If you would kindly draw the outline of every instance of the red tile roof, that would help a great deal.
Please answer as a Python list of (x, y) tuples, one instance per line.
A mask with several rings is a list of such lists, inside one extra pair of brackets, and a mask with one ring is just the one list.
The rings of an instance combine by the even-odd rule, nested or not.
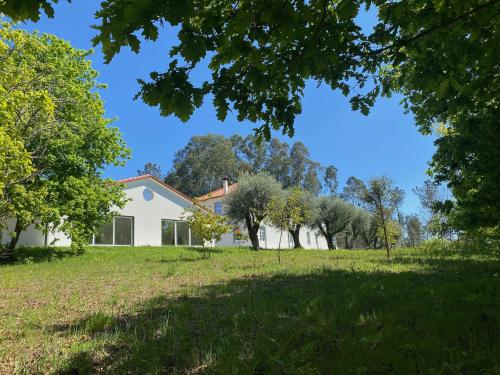
[[(223, 187), (220, 188), (215, 190), (196, 198), (196, 201), (204, 201), (210, 199), (222, 197), (224, 196), (224, 191)], [(229, 185), (228, 188), (228, 193), (232, 192), (237, 188), (238, 184), (236, 182), (235, 184)]]

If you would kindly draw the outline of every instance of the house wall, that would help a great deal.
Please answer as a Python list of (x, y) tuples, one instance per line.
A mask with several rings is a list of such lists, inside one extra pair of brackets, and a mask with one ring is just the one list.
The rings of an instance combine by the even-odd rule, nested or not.
[[(181, 220), (185, 209), (193, 204), (188, 200), (157, 182), (149, 177), (141, 180), (126, 182), (124, 191), (128, 200), (123, 209), (119, 210), (119, 215), (133, 217), (134, 226), (133, 237), (133, 246), (161, 246), (161, 219), (174, 220)], [(323, 237), (309, 228), (303, 228), (300, 234), (301, 244), (304, 248), (313, 249), (327, 249), (327, 244)], [(44, 246), (46, 242), (45, 235), (31, 225), (27, 230), (22, 232), (19, 242), (19, 246)], [(261, 248), (276, 249), (280, 244), (280, 231), (267, 223), (263, 223), (266, 233), (265, 238), (260, 238), (260, 244)], [(66, 246), (71, 245), (71, 240), (62, 233), (56, 231), (47, 234), (47, 245)], [(233, 233), (227, 233), (215, 246), (250, 246), (250, 242), (246, 241), (239, 244), (235, 242)], [(215, 202), (224, 202), (224, 197), (218, 197), (200, 203), (213, 212)], [(4, 243), (10, 241), (9, 233), (13, 231), (14, 221), (10, 219), (7, 229), (2, 232), (2, 239)], [(282, 233), (281, 248), (293, 248), (293, 242), (287, 233)], [(244, 223), (238, 225), (243, 233), (247, 232)], [(310, 233), (311, 242), (307, 243), (307, 232)], [(145, 191), (149, 192), (150, 197)]]
[[(26, 230), (21, 232), (18, 242), (18, 246), (44, 246), (45, 242), (45, 235), (34, 226), (36, 225), (30, 225)], [(14, 231), (15, 227), (15, 219), (8, 219), (6, 228), (2, 229), (2, 235), (1, 239), (3, 244), (9, 243), (11, 239), (10, 233)]]
[[(134, 233), (133, 244), (136, 246), (161, 246), (161, 219), (181, 220), (185, 208), (191, 206), (190, 202), (151, 179), (143, 179), (136, 181), (128, 182), (125, 189), (125, 193), (130, 200), (126, 203), (125, 207), (120, 211), (120, 215), (134, 217)], [(153, 197), (150, 201), (145, 198), (145, 190), (148, 189), (153, 192)]]
[[(175, 193), (169, 190), (157, 182), (151, 179), (142, 179), (126, 183), (125, 188), (125, 193), (128, 200), (123, 209), (119, 210), (119, 215), (124, 216), (132, 216), (134, 219), (134, 225), (133, 244), (136, 246), (161, 246), (161, 219), (181, 220), (185, 208), (191, 205), (189, 201)], [(32, 224), (27, 230), (22, 232), (17, 246), (42, 246), (46, 245), (46, 239), (45, 234), (38, 230)], [(71, 246), (71, 239), (66, 236), (61, 232), (57, 231), (53, 233), (49, 232), (47, 236), (47, 244), (57, 246)], [(7, 228), (2, 231), (2, 240), (5, 244), (10, 241), (9, 233), (13, 231), (14, 227), (14, 220), (9, 220)], [(145, 190), (152, 192), (152, 199), (146, 199), (144, 193)]]
[[(30, 225), (26, 230), (21, 232), (17, 245), (18, 246), (45, 246), (46, 244), (57, 246), (69, 246), (71, 242), (70, 238), (60, 231), (48, 232), (47, 236), (41, 231), (37, 229), (35, 225)], [(14, 231), (15, 225), (15, 219), (7, 219), (7, 227), (2, 230), (2, 235), (1, 239), (3, 244), (10, 242), (10, 233)]]

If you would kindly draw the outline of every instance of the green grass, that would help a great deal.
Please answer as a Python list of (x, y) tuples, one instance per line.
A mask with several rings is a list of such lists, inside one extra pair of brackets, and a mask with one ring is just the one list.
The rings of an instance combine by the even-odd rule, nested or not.
[(500, 374), (500, 261), (483, 255), (438, 251), (396, 250), (391, 261), (386, 260), (383, 251), (283, 251), (280, 265), (275, 251), (254, 252), (244, 249), (227, 249), (216, 251), (207, 259), (196, 249), (178, 248), (90, 248), (80, 257), (61, 250), (24, 250), (19, 264), (0, 266), (0, 373), (77, 373), (270, 374), (374, 374), (381, 373), (464, 374)]

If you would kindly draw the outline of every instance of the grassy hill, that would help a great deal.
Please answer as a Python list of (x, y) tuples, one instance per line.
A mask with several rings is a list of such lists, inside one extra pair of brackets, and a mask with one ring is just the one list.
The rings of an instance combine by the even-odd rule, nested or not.
[(0, 373), (167, 373), (180, 374), (227, 373), (232, 374), (407, 373), (500, 373), (500, 261), (479, 254), (399, 249), (389, 262), (382, 251), (283, 251), (280, 265), (275, 251), (252, 251), (244, 249), (216, 250), (209, 259), (196, 249), (178, 248), (89, 248), (84, 255), (76, 256), (62, 250), (25, 249), (18, 265), (0, 266)]

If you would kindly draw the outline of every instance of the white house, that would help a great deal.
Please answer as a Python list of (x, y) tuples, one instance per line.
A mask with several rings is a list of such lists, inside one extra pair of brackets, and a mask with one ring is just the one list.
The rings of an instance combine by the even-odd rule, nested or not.
[(98, 233), (92, 237), (91, 244), (98, 245), (158, 246), (167, 245), (180, 245), (191, 246), (202, 245), (201, 241), (191, 231), (187, 223), (183, 218), (184, 210), (194, 204), (193, 200), (184, 194), (151, 175), (144, 175), (119, 181), (125, 184), (125, 191), (128, 201), (111, 223), (104, 225)]
[[(149, 175), (143, 175), (118, 181), (123, 183), (127, 201), (125, 205), (113, 219), (110, 223), (103, 225), (98, 232), (88, 241), (93, 245), (128, 246), (163, 246), (168, 245), (201, 246), (202, 242), (190, 229), (183, 217), (185, 213), (184, 209), (192, 206), (195, 202), (189, 197), (153, 176)], [(27, 230), (21, 233), (18, 246), (67, 246), (71, 245), (71, 240), (61, 232), (49, 232), (45, 234), (31, 225)], [(223, 214), (223, 199), (228, 193), (236, 188), (237, 184), (229, 186), (225, 179), (223, 187), (198, 198), (197, 202), (204, 207), (217, 213)], [(261, 248), (278, 248), (279, 243), (280, 231), (269, 225), (262, 225), (259, 234)], [(327, 245), (323, 237), (315, 231), (305, 227), (301, 232), (301, 243), (304, 248), (326, 249)], [(233, 233), (227, 233), (216, 246), (231, 246), (238, 245)], [(282, 234), (281, 248), (293, 248), (293, 241), (287, 232)], [(10, 240), (9, 234), (13, 229), (13, 222), (9, 222), (1, 237), (5, 243)], [(239, 227), (242, 232), (246, 231), (243, 225)]]
[[(261, 226), (258, 234), (260, 247), (267, 249), (276, 249), (280, 246), (283, 248), (294, 248), (293, 239), (289, 233), (283, 232), (269, 224), (264, 222)], [(223, 179), (223, 185), (222, 187), (197, 198), (196, 201), (207, 209), (221, 215), (225, 214), (224, 201), (227, 195), (236, 190), (237, 184), (229, 184), (227, 179)], [(327, 249), (327, 243), (323, 236), (316, 230), (311, 228), (303, 227), (300, 232), (300, 242), (303, 248), (310, 249)], [(225, 234), (215, 246), (234, 246), (240, 244), (237, 239), (236, 232), (247, 233), (245, 224), (239, 224), (232, 233)], [(248, 240), (243, 243), (246, 246), (251, 244)]]
[[(201, 245), (201, 241), (192, 233), (183, 217), (184, 209), (194, 204), (192, 199), (156, 178), (150, 175), (143, 175), (136, 177), (120, 180), (124, 185), (125, 194), (128, 200), (123, 209), (119, 209), (119, 214), (113, 218), (112, 222), (105, 225), (90, 240), (90, 244), (101, 245), (155, 246), (168, 245)], [(70, 246), (71, 240), (59, 232), (44, 234), (32, 226), (22, 232), (18, 244), (20, 246), (41, 246), (45, 245)], [(3, 233), (2, 237), (5, 242), (10, 240), (8, 233), (14, 229), (11, 221), (8, 228)]]

